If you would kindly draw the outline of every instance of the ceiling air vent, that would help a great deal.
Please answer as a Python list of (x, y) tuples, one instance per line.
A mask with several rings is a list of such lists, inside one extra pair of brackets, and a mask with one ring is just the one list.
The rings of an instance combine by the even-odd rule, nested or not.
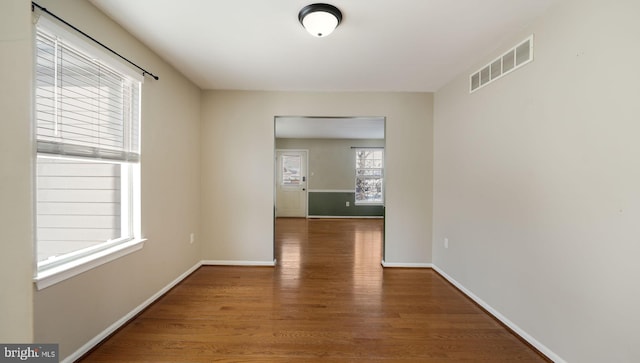
[(470, 92), (472, 93), (498, 79), (530, 62), (533, 60), (533, 35), (532, 35), (499, 57), (495, 59), (470, 76)]

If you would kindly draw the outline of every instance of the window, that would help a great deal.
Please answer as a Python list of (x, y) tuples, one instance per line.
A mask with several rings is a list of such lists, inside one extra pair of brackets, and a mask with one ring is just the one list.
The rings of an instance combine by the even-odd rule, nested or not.
[(301, 171), (301, 155), (282, 155), (282, 185), (298, 185), (302, 182)]
[(356, 154), (355, 204), (383, 204), (383, 186), (384, 164), (384, 149), (370, 149), (358, 148)]
[(36, 242), (38, 277), (59, 270), (66, 265), (119, 251), (140, 239), (139, 226), (139, 172), (140, 81), (83, 52), (80, 48), (45, 29), (38, 27), (36, 34), (35, 91), (35, 127), (37, 150), (36, 173)]

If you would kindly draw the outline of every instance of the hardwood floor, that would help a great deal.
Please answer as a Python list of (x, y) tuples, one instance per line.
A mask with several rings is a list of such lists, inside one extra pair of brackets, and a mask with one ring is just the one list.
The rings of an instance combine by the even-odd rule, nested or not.
[(547, 361), (488, 315), (431, 269), (384, 269), (380, 266), (382, 221), (373, 219), (355, 220), (326, 220), (278, 219), (276, 223), (276, 242), (277, 267), (202, 267), (87, 356), (84, 362), (431, 362), (543, 362)]

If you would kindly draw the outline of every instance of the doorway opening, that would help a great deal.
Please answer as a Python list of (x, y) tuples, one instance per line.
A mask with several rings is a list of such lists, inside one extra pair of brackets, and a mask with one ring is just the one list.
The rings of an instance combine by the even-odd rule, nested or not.
[[(276, 256), (276, 230), (278, 226), (275, 219), (291, 217), (304, 218), (310, 221), (321, 219), (375, 218), (384, 220), (385, 213), (384, 188), (384, 180), (385, 116), (366, 117), (360, 116), (339, 117), (275, 116), (274, 121), (275, 148), (274, 193), (274, 260)], [(382, 255), (384, 260), (384, 228), (383, 226)]]

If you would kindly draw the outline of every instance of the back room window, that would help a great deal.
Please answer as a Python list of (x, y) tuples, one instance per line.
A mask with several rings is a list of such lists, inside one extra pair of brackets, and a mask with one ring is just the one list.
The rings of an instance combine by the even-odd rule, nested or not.
[(356, 166), (355, 187), (355, 204), (384, 204), (383, 192), (384, 160), (384, 149), (377, 149), (357, 148), (356, 153), (355, 162)]

